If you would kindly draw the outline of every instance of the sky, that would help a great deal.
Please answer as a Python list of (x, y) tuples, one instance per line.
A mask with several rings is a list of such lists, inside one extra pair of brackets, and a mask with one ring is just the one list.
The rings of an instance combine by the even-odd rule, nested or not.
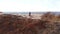
[(39, 11), (37, 12), (44, 11), (60, 11), (60, 0), (0, 0), (0, 11), (6, 12), (8, 12), (6, 11), (12, 12), (16, 11), (14, 12), (25, 11)]

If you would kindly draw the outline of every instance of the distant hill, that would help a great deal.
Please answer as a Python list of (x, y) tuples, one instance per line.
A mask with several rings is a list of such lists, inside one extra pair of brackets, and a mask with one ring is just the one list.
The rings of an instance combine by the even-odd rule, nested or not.
[[(29, 14), (29, 12), (3, 12), (6, 14)], [(45, 12), (31, 12), (31, 14), (43, 14), (47, 12)], [(57, 15), (60, 14), (60, 12), (50, 12), (55, 14)]]

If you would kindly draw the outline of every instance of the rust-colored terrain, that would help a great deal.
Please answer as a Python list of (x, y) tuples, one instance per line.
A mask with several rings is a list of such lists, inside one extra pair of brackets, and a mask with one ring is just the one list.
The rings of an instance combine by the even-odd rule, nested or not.
[(13, 15), (9, 14), (3, 14), (1, 15), (0, 16), (0, 34), (60, 34), (60, 23), (58, 22), (54, 22), (50, 20), (51, 21), (46, 20), (36, 19), (27, 18), (22, 16)]

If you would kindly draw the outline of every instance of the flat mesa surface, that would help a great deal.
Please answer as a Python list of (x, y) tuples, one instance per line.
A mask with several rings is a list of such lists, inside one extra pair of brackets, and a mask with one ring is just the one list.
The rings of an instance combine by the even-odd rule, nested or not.
[(44, 14), (31, 14), (31, 16), (30, 16), (27, 14), (19, 14), (21, 15), (28, 18), (37, 19), (41, 19), (41, 16)]

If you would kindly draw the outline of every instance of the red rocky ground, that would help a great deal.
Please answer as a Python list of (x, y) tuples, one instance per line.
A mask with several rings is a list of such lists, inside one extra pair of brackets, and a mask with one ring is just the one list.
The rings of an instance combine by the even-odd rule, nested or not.
[[(54, 30), (54, 28), (53, 29), (51, 29), (52, 27), (50, 27), (50, 29), (48, 28), (49, 27), (49, 25), (46, 26), (46, 23), (48, 23), (49, 21), (42, 21), (43, 20), (29, 19), (21, 16), (23, 16), (11, 15), (11, 14), (3, 14), (3, 15), (0, 15), (0, 34), (52, 34), (52, 33), (50, 33), (51, 32), (50, 29), (52, 30)], [(53, 27), (55, 27), (52, 25)], [(50, 32), (49, 32), (50, 31)], [(56, 34), (57, 34), (57, 33)]]

